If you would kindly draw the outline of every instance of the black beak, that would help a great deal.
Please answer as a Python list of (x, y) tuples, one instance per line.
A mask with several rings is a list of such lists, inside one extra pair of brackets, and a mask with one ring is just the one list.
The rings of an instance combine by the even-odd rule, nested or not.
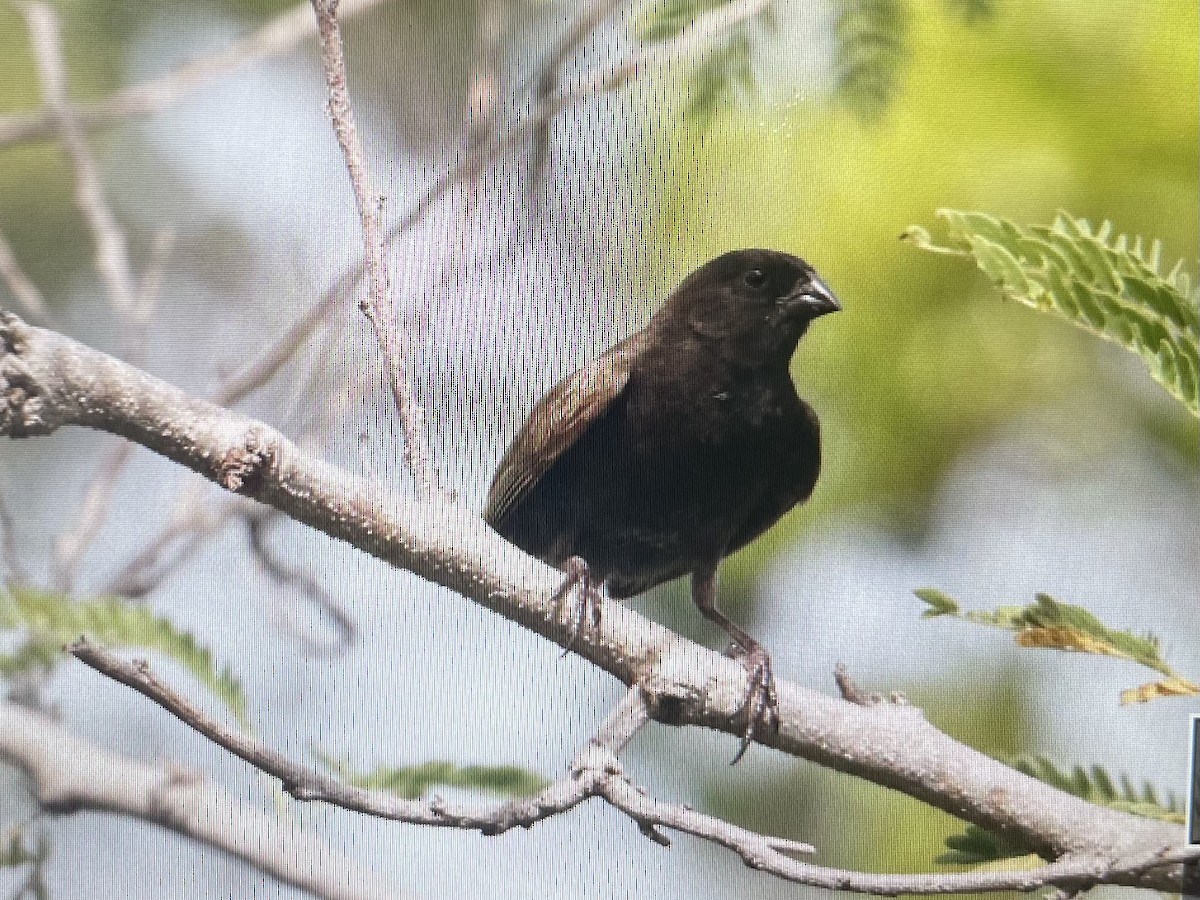
[(783, 298), (792, 309), (806, 313), (809, 317), (814, 318), (841, 310), (842, 306), (833, 292), (819, 277), (814, 274)]

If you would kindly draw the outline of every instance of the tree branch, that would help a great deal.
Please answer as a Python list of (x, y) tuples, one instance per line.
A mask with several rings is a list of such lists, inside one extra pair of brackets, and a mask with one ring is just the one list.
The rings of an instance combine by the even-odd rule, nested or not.
[[(11, 314), (0, 312), (0, 433), (18, 437), (47, 433), (70, 423), (118, 433), (206, 476), (227, 489), (249, 496), (382, 560), (448, 588), (566, 647), (573, 635), (570, 611), (550, 602), (562, 575), (508, 545), (470, 512), (440, 501), (401, 501), (372, 484), (306, 454), (269, 426), (194, 398), (133, 367), (54, 332), (27, 325)], [(1181, 827), (1095, 806), (1013, 770), (937, 731), (914, 707), (892, 704), (859, 706), (785, 682), (779, 682), (779, 732), (763, 738), (772, 747), (901, 791), (1052, 858), (1069, 857), (1070, 865), (1053, 870), (1055, 882), (1076, 878), (1083, 856), (1142, 860), (1185, 843)], [(701, 725), (739, 736), (746, 672), (734, 661), (692, 643), (616, 603), (608, 603), (599, 626), (574, 644), (574, 652), (623, 681), (640, 687), (652, 717), (669, 724)], [(1178, 866), (1135, 878), (1114, 869), (1113, 881), (1176, 891), (1180, 874)]]
[(196, 842), (220, 850), (289, 885), (331, 900), (362, 900), (397, 897), (395, 888), (331, 849), (328, 845), (267, 813), (239, 803), (232, 795), (204, 777), (135, 761), (88, 742), (42, 714), (13, 703), (0, 701), (0, 759), (21, 769), (32, 780), (38, 801), (47, 810), (61, 814), (92, 811), (121, 815), (166, 828)]
[(685, 806), (657, 801), (625, 775), (616, 754), (648, 719), (640, 689), (631, 690), (572, 763), (569, 774), (532, 797), (516, 799), (494, 807), (447, 802), (437, 797), (426, 800), (404, 800), (387, 793), (362, 789), (297, 763), (213, 719), (158, 679), (144, 662), (128, 663), (82, 638), (66, 649), (87, 665), (148, 697), (191, 727), (265, 773), (280, 778), (286, 791), (299, 800), (318, 801), (383, 818), (431, 826), (476, 830), (490, 837), (518, 827), (530, 828), (541, 821), (570, 810), (592, 797), (602, 798), (634, 820), (643, 834), (663, 847), (671, 844), (659, 828), (669, 828), (721, 845), (737, 853), (749, 867), (798, 884), (879, 895), (973, 893), (1033, 889), (1052, 885), (1074, 890), (1103, 883), (1137, 884), (1147, 871), (1200, 858), (1200, 846), (1117, 854), (1092, 850), (1071, 852), (1051, 864), (1025, 871), (988, 871), (907, 875), (866, 873), (801, 863), (787, 854), (813, 853), (814, 848), (800, 842), (760, 835)]

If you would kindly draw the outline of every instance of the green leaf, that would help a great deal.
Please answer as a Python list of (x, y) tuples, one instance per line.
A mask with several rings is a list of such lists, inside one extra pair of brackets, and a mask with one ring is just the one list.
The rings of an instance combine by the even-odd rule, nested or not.
[(955, 600), (939, 590), (930, 588), (925, 588), (914, 591), (915, 595), (931, 607), (922, 614), (922, 618), (931, 618), (944, 615), (959, 615), (959, 607)]
[(1044, 593), (1037, 593), (1034, 603), (1023, 607), (1004, 606), (992, 611), (962, 611), (954, 599), (935, 589), (923, 588), (914, 593), (932, 608), (922, 614), (922, 618), (949, 615), (971, 622), (1014, 632), (1018, 646), (1076, 652), (1126, 659), (1153, 670), (1165, 677), (1160, 680), (1123, 691), (1121, 703), (1145, 702), (1162, 697), (1200, 694), (1200, 686), (1182, 677), (1162, 658), (1160, 641), (1154, 635), (1141, 635), (1107, 626), (1086, 608), (1061, 602)]
[(227, 667), (218, 669), (210, 651), (198, 643), (192, 635), (179, 630), (168, 620), (154, 614), (146, 606), (115, 598), (75, 601), (61, 595), (20, 587), (0, 590), (0, 631), (20, 630), (26, 633), (25, 645), (15, 653), (0, 658), (0, 675), (8, 675), (34, 665), (51, 666), (61, 654), (52, 655), (49, 648), (58, 648), (84, 634), (103, 646), (133, 648), (158, 652), (180, 664), (225, 704), (243, 726), (247, 724), (245, 698), (240, 684)]
[(381, 767), (367, 773), (355, 773), (337, 760), (319, 753), (322, 762), (348, 782), (365, 789), (386, 791), (407, 799), (418, 799), (425, 796), (433, 786), (442, 785), (485, 791), (507, 796), (528, 796), (543, 790), (551, 782), (537, 773), (514, 766), (462, 766), (446, 761), (430, 761), (413, 766), (397, 768)]
[(1165, 275), (1160, 269), (1161, 245), (1155, 240), (1147, 252), (1142, 241), (1114, 234), (1110, 222), (1094, 229), (1089, 222), (1061, 212), (1050, 225), (1020, 226), (1008, 220), (978, 212), (943, 209), (936, 213), (948, 225), (947, 243), (939, 244), (926, 229), (913, 226), (902, 237), (925, 251), (968, 254), (1006, 298), (1056, 316), (1140, 356), (1153, 377), (1194, 415), (1200, 417), (1200, 296), (1191, 291), (1191, 281), (1180, 263)]

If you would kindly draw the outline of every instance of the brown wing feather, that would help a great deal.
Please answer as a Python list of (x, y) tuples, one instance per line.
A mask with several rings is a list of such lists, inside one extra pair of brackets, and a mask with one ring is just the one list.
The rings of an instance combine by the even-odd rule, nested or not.
[(638, 333), (562, 380), (539, 401), (500, 462), (489, 491), (484, 517), (494, 528), (517, 506), (558, 458), (571, 447), (593, 422), (600, 418), (628, 384), (632, 357), (641, 337)]

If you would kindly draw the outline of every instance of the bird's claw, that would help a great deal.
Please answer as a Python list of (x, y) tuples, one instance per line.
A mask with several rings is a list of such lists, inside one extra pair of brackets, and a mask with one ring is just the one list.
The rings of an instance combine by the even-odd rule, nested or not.
[(565, 563), (566, 578), (551, 599), (551, 603), (558, 605), (560, 613), (564, 601), (578, 589), (580, 598), (571, 635), (562, 653), (563, 657), (573, 648), (579, 636), (587, 627), (598, 628), (601, 620), (601, 594), (592, 586), (592, 578), (589, 566), (581, 557), (571, 556)]
[(779, 725), (778, 701), (770, 657), (764, 647), (756, 643), (746, 647), (735, 644), (732, 655), (744, 664), (748, 674), (748, 688), (742, 707), (746, 714), (746, 729), (741, 738), (738, 749), (730, 764), (734, 765), (739, 762), (757, 736), (778, 731)]

